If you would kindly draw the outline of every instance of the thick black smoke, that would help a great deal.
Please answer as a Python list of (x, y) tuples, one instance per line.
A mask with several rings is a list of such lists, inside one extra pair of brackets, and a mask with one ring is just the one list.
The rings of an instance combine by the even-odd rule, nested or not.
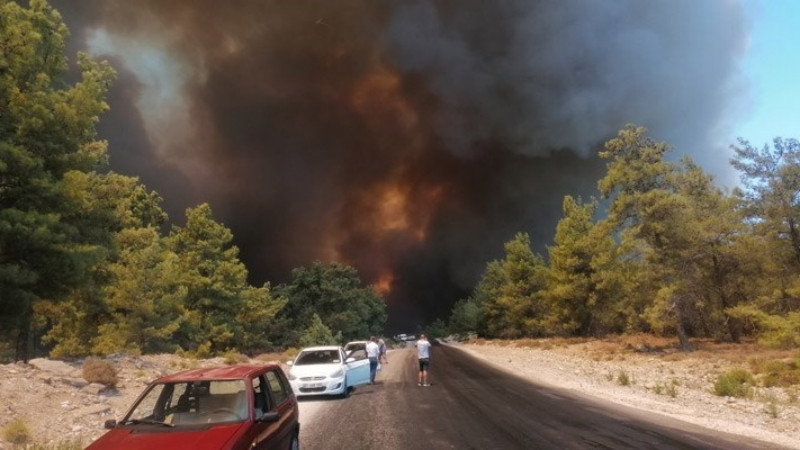
[(355, 266), (365, 280), (387, 287), (391, 332), (446, 316), (453, 302), (468, 294), (488, 260), (502, 256), (502, 244), (519, 231), (529, 232), (539, 252), (551, 241), (564, 195), (591, 196), (604, 165), (594, 157), (597, 146), (629, 122), (647, 126), (655, 137), (671, 142), (713, 171), (727, 165), (726, 142), (717, 142), (730, 120), (747, 33), (741, 4), (725, 0), (603, 1), (361, 1), (55, 0), (74, 36), (72, 45), (111, 59), (121, 76), (110, 97), (112, 112), (101, 122), (101, 132), (109, 140), (113, 169), (138, 176), (164, 197), (172, 219), (179, 222), (186, 207), (209, 201), (218, 219), (232, 229), (254, 283), (287, 281), (290, 269), (318, 260), (336, 260)]

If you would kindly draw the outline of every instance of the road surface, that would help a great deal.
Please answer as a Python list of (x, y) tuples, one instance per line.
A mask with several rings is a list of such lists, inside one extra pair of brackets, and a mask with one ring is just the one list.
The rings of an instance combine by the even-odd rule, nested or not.
[(356, 388), (348, 399), (304, 398), (300, 400), (301, 426), (300, 443), (303, 450), (399, 450), (474, 449), (478, 450), (525, 449), (726, 449), (777, 449), (774, 445), (732, 435), (714, 432), (686, 422), (572, 394), (566, 391), (543, 387), (500, 370), (454, 347), (435, 345), (431, 354), (430, 387), (418, 387), (417, 382), (416, 354), (412, 348), (390, 351), (388, 365), (384, 365), (375, 384)]

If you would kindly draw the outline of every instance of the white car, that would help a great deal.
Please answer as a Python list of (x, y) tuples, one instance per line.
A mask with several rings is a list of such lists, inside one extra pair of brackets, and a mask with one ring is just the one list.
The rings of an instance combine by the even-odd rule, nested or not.
[(341, 346), (316, 346), (302, 349), (293, 361), (289, 362), (290, 367), (288, 377), (291, 386), (296, 396), (321, 395), (334, 395), (345, 397), (349, 395), (351, 388), (369, 383), (370, 379), (369, 362), (367, 358), (346, 357), (344, 350)]

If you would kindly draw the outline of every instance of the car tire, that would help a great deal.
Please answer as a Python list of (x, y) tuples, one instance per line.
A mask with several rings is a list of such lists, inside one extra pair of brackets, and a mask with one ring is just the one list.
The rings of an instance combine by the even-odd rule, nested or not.
[(343, 399), (348, 398), (350, 394), (351, 390), (347, 383), (346, 378), (344, 382), (344, 387), (342, 392), (339, 397)]
[(299, 437), (297, 432), (295, 432), (292, 437), (290, 444), (289, 450), (299, 450), (300, 446), (299, 445)]

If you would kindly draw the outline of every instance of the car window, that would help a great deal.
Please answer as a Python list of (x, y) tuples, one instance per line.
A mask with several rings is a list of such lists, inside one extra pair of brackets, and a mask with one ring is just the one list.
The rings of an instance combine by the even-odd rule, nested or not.
[(354, 349), (348, 352), (347, 354), (347, 358), (353, 358), (357, 360), (365, 359), (368, 357), (365, 349), (361, 348), (359, 349)]
[(172, 385), (158, 384), (151, 388), (147, 393), (136, 405), (129, 415), (128, 420), (155, 420), (162, 421), (165, 417), (165, 406), (171, 404), (173, 387)]
[(323, 350), (307, 351), (300, 354), (296, 360), (295, 365), (327, 364), (334, 363), (341, 363), (341, 355), (337, 348), (330, 350)]
[(253, 378), (254, 393), (256, 417), (257, 418), (269, 411), (272, 407), (270, 404), (266, 386), (268, 385), (264, 380), (264, 375), (262, 375), (254, 379)]
[(274, 371), (270, 371), (265, 374), (271, 397), (276, 405), (282, 402), (288, 397), (289, 393), (285, 384), (280, 376)]

